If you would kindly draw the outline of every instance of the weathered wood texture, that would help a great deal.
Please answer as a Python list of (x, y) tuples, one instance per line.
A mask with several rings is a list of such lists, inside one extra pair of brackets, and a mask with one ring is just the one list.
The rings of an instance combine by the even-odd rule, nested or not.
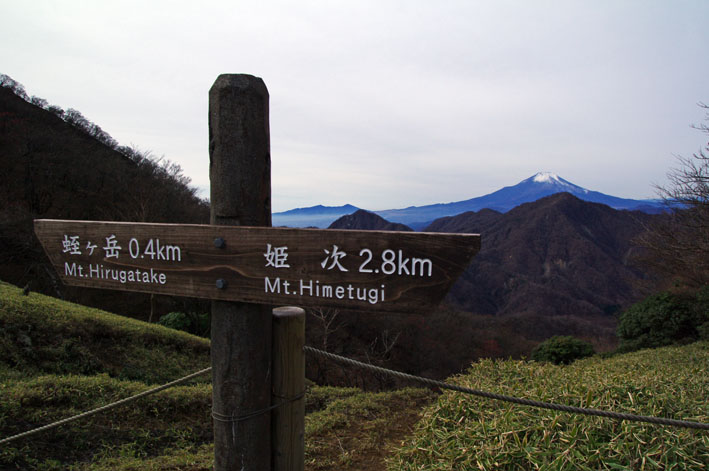
[(297, 307), (281, 307), (273, 310), (272, 403), (277, 406), (272, 413), (272, 435), (273, 471), (304, 471), (304, 429), (305, 399), (303, 395), (305, 391), (305, 357), (303, 349), (305, 341), (305, 310)]
[(209, 93), (210, 199), (212, 224), (244, 226), (271, 226), (271, 180), (269, 106), (269, 96), (265, 85), (260, 78), (242, 74), (226, 74), (218, 76)]
[[(270, 228), (223, 226), (36, 220), (34, 229), (65, 284), (82, 286), (272, 304), (310, 306), (328, 306), (375, 311), (426, 312), (439, 302), (479, 249), (481, 240), (478, 235), (458, 234)], [(121, 250), (117, 258), (106, 258), (106, 238), (113, 236)], [(64, 243), (75, 236), (82, 253), (65, 252)], [(92, 256), (85, 249), (88, 242), (97, 246)], [(156, 273), (164, 275), (165, 284), (155, 279)], [(215, 246), (215, 239), (223, 240), (223, 248)], [(342, 258), (333, 257), (335, 245)], [(216, 280), (223, 280), (225, 284), (220, 290)], [(127, 277), (123, 282), (120, 278), (121, 272)], [(98, 267), (111, 272), (97, 272)], [(161, 256), (152, 253), (161, 250)], [(126, 279), (130, 273), (134, 280)]]
[[(271, 469), (270, 413), (258, 413), (270, 407), (272, 314), (270, 306), (212, 300), (211, 346), (214, 411), (224, 416), (234, 416), (234, 421), (214, 420), (215, 471), (261, 471)], [(211, 223), (215, 225), (228, 225), (271, 226), (271, 207), (269, 113), (269, 95), (262, 79), (247, 75), (220, 75), (209, 91), (209, 142), (211, 198)]]

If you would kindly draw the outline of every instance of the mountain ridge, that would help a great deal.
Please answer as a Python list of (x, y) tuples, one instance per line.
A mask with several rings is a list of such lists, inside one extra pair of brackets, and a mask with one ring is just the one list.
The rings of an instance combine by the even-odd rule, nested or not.
[[(618, 197), (587, 189), (566, 180), (552, 172), (539, 172), (538, 173), (514, 185), (501, 188), (493, 193), (456, 202), (431, 204), (422, 206), (410, 206), (405, 208), (371, 211), (390, 222), (404, 224), (416, 230), (420, 230), (435, 220), (443, 217), (454, 216), (465, 212), (489, 209), (504, 213), (522, 204), (532, 202), (557, 193), (567, 192), (584, 201), (604, 204), (614, 209), (635, 211), (636, 210), (651, 214), (662, 212), (664, 208), (660, 201), (652, 199), (638, 200)], [(274, 225), (291, 225), (297, 227), (311, 226), (326, 227), (340, 217), (352, 213), (347, 211), (352, 208), (361, 209), (349, 204), (337, 207), (324, 207), (320, 205), (307, 208), (299, 208), (284, 212), (273, 214)], [(327, 212), (318, 210), (318, 208), (327, 208)]]
[(375, 213), (360, 209), (349, 215), (342, 216), (331, 224), (327, 229), (352, 229), (369, 230), (392, 231), (412, 231), (414, 230), (403, 224), (397, 223), (391, 223)]
[(541, 314), (559, 316), (597, 317), (611, 314), (639, 300), (650, 282), (646, 273), (631, 263), (636, 251), (632, 241), (656, 215), (614, 209), (602, 204), (584, 201), (569, 193), (560, 193), (521, 205), (505, 213), (490, 211), (470, 212), (438, 220), (425, 228), (430, 232), (465, 232), (483, 234), (481, 251), (451, 290), (448, 299), (468, 312), (497, 315)]

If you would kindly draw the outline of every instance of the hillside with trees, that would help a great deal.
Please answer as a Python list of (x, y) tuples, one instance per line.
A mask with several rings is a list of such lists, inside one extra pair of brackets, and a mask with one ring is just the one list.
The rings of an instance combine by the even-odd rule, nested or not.
[[(678, 156), (675, 166), (668, 173), (668, 184), (656, 187), (668, 210), (666, 216), (658, 219), (636, 240), (637, 244), (645, 249), (644, 263), (655, 271), (673, 279), (677, 284), (697, 289), (709, 284), (709, 141), (705, 141), (698, 151), (690, 157)], [(704, 122), (693, 127), (709, 138), (709, 105), (700, 104), (706, 113)]]
[(481, 250), (449, 295), (451, 302), (469, 312), (492, 315), (522, 315), (573, 316), (584, 318), (610, 316), (641, 298), (653, 285), (647, 271), (633, 262), (639, 252), (632, 242), (656, 216), (637, 211), (619, 211), (602, 204), (585, 202), (567, 193), (560, 193), (518, 207), (504, 214), (491, 212), (467, 213), (436, 221), (425, 230), (435, 232), (470, 232), (483, 234)]
[(45, 99), (27, 96), (23, 86), (3, 74), (0, 83), (0, 279), (35, 290), (118, 312), (140, 314), (150, 311), (150, 298), (145, 295), (130, 295), (65, 288), (59, 282), (33, 233), (32, 220), (37, 218), (154, 222), (207, 223), (209, 219), (209, 204), (199, 197), (178, 165), (132, 148), (121, 146), (96, 124), (92, 123), (76, 110), (65, 110), (48, 104)]

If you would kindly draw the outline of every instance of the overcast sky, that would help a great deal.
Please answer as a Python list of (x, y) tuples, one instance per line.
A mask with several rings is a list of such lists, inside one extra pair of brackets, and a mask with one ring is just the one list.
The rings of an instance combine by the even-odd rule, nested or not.
[(709, 103), (709, 1), (596, 0), (520, 1), (239, 1), (0, 1), (0, 70), (24, 85), (28, 94), (46, 98), (50, 104), (77, 109), (124, 145), (131, 145), (178, 163), (197, 187), (208, 188), (207, 92), (220, 73), (248, 73), (262, 78), (270, 92), (273, 211), (323, 204), (350, 204), (375, 210), (469, 199), (512, 185), (540, 171), (551, 171), (580, 186), (626, 198), (655, 197), (652, 183), (663, 183), (676, 155), (689, 156), (706, 143), (706, 136), (690, 127), (705, 118), (697, 102)]

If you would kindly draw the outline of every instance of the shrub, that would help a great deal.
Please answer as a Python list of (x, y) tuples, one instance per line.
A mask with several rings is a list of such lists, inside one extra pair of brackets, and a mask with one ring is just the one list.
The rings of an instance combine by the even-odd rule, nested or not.
[(161, 317), (158, 322), (161, 325), (174, 329), (179, 330), (203, 337), (209, 337), (210, 331), (210, 316), (206, 313), (201, 314), (195, 313), (171, 312)]
[(619, 351), (631, 351), (646, 348), (654, 348), (674, 344), (685, 344), (699, 339), (701, 331), (705, 330), (702, 325), (709, 320), (706, 307), (709, 296), (709, 290), (705, 289), (701, 290), (694, 296), (683, 295), (664, 292), (653, 295), (628, 308), (620, 317), (617, 332), (620, 342)]
[(579, 339), (569, 336), (554, 336), (539, 344), (532, 352), (531, 356), (532, 360), (540, 362), (550, 362), (556, 364), (567, 364), (571, 363), (575, 360), (591, 356), (595, 353), (593, 347), (588, 343)]

